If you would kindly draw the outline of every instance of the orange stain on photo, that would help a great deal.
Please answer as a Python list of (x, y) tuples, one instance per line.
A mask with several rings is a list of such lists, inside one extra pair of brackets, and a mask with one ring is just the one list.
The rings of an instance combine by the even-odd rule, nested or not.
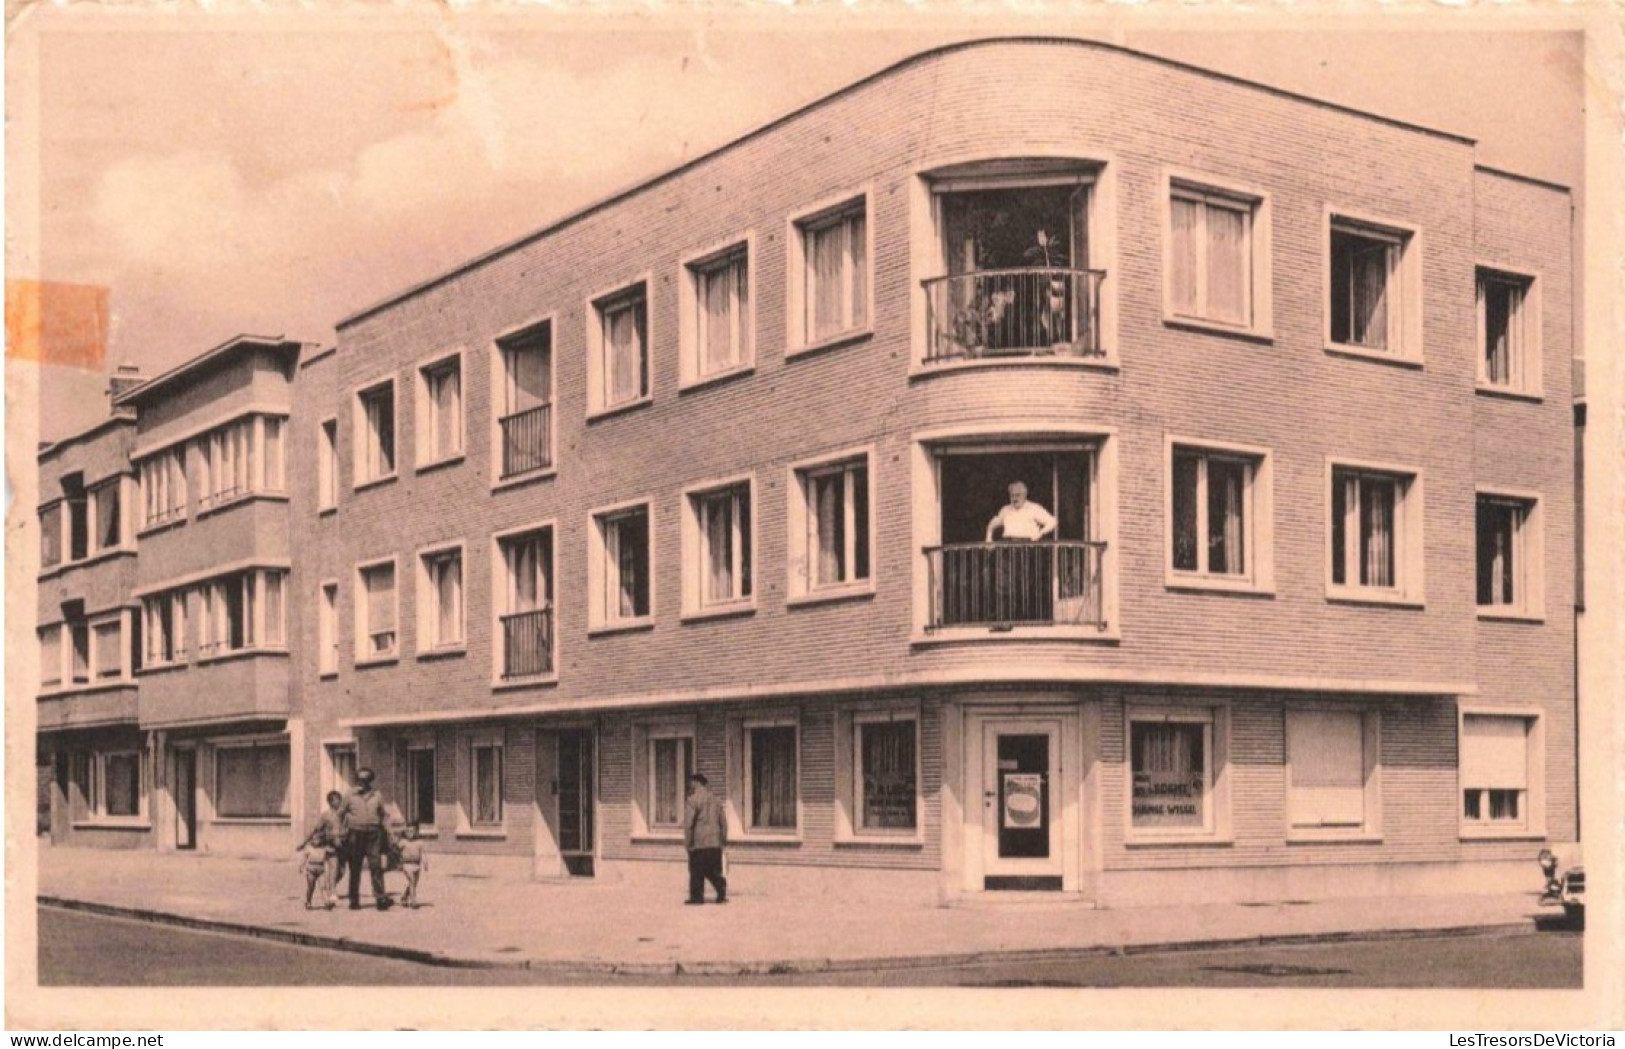
[(104, 367), (109, 323), (110, 289), (103, 286), (22, 279), (6, 280), (5, 321), (7, 358), (98, 371)]

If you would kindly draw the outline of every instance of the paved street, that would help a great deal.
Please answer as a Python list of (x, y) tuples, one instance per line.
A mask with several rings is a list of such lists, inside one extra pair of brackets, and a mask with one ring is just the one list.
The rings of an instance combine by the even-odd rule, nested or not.
[(1238, 950), (1194, 950), (958, 966), (745, 977), (567, 976), (511, 970), (454, 969), (163, 926), (41, 907), (40, 914), (40, 981), (46, 985), (157, 985), (180, 986), (265, 985), (395, 985), (490, 986), (580, 984), (635, 986), (839, 986), (1108, 987), (1431, 987), (1578, 988), (1581, 984), (1582, 936), (1566, 930), (1472, 936), (1411, 938)]

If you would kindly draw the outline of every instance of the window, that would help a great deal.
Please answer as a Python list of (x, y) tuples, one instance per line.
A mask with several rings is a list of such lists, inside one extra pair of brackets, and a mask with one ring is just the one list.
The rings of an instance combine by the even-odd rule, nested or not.
[(1513, 614), (1540, 615), (1543, 609), (1538, 531), (1538, 502), (1534, 499), (1508, 495), (1480, 493), (1476, 501), (1477, 561), (1477, 604), (1481, 614)]
[(499, 563), (495, 573), (499, 581), (501, 602), (497, 603), (500, 644), (498, 654), (499, 678), (504, 681), (532, 678), (553, 673), (554, 625), (552, 599), (553, 553), (551, 528), (540, 528), (498, 538)]
[(185, 469), (185, 445), (178, 445), (141, 460), (139, 469), (143, 506), (143, 522), (145, 526), (156, 526), (185, 516), (187, 501), (187, 485)]
[(198, 467), (198, 500), (200, 507), (221, 505), (251, 493), (283, 491), (284, 482), (283, 417), (262, 415), (248, 415), (211, 430), (190, 442)]
[(856, 830), (861, 833), (917, 832), (919, 825), (918, 721), (914, 718), (893, 720), (885, 715), (858, 715), (854, 722), (854, 803)]
[(650, 396), (649, 378), (647, 284), (639, 284), (596, 300), (592, 304), (589, 327), (590, 410), (598, 413), (638, 402)]
[(1262, 257), (1261, 199), (1176, 180), (1170, 183), (1168, 256), (1166, 261), (1167, 307), (1171, 317), (1247, 329), (1261, 327), (1261, 306), (1267, 279)]
[(792, 252), (791, 296), (792, 345), (810, 346), (867, 328), (869, 324), (869, 246), (866, 198), (860, 198), (794, 222), (797, 251)]
[(475, 828), (499, 828), (503, 822), (503, 747), (501, 741), (476, 739), (471, 743), (469, 823)]
[(358, 662), (390, 658), (398, 653), (396, 575), (394, 561), (386, 561), (358, 568), (355, 619), (357, 624), (356, 639), (356, 658)]
[(1161, 711), (1130, 710), (1127, 735), (1130, 768), (1129, 825), (1131, 835), (1151, 837), (1164, 835), (1185, 836), (1212, 834), (1219, 825), (1216, 796), (1215, 711), (1207, 709)]
[(94, 518), (93, 548), (98, 552), (118, 548), (122, 543), (123, 535), (121, 478), (115, 478), (98, 485), (91, 490)]
[(353, 788), (357, 780), (358, 762), (357, 751), (354, 743), (329, 743), (324, 745), (329, 776), (324, 784), (324, 790), (336, 790), (343, 794), (349, 793)]
[(395, 474), (394, 381), (386, 381), (357, 394), (355, 457), (354, 472), (357, 484), (384, 479)]
[(1539, 321), (1533, 278), (1479, 267), (1476, 279), (1479, 343), (1478, 381), (1483, 386), (1507, 391), (1539, 393)]
[(684, 268), (685, 302), (681, 330), (683, 381), (689, 383), (732, 372), (751, 365), (753, 349), (753, 320), (750, 297), (749, 248), (743, 242), (717, 254), (687, 264)]
[(403, 815), (408, 822), (415, 822), (426, 828), (434, 828), (437, 821), (435, 805), (436, 797), (436, 780), (435, 751), (432, 745), (415, 745), (408, 746), (405, 752), (405, 803)]
[(688, 495), (687, 548), (691, 556), (686, 559), (688, 600), (686, 610), (691, 612), (748, 605), (752, 597), (752, 551), (751, 484), (744, 482)]
[(695, 771), (693, 735), (659, 734), (651, 733), (647, 741), (647, 826), (650, 831), (681, 831), (684, 821), (687, 778)]
[(1377, 714), (1350, 710), (1288, 708), (1284, 714), (1287, 772), (1287, 813), (1290, 833), (1314, 835), (1321, 831), (1328, 835), (1374, 832), (1376, 802), (1379, 795), (1374, 782), (1378, 739)]
[(420, 634), (429, 650), (459, 649), (464, 645), (464, 609), (462, 559), (462, 549), (458, 547), (433, 551), (421, 555), (420, 594), (418, 604), (420, 611)]
[(1331, 474), (1331, 583), (1334, 593), (1351, 596), (1421, 600), (1421, 534), (1420, 479), (1417, 475), (1334, 465)]
[(590, 556), (594, 590), (590, 610), (593, 627), (608, 627), (643, 622), (652, 615), (650, 509), (648, 503), (595, 514)]
[(1328, 339), (1334, 347), (1411, 358), (1419, 357), (1420, 323), (1419, 268), (1415, 259), (1414, 232), (1334, 216), (1330, 222)]
[(337, 418), (331, 418), (321, 422), (318, 435), (318, 468), (317, 472), (318, 490), (318, 510), (337, 508), (339, 498), (339, 476)]
[(777, 724), (746, 724), (743, 729), (744, 747), (744, 818), (746, 831), (772, 833), (794, 832), (799, 828), (798, 727), (793, 723)]
[(40, 651), (41, 686), (45, 691), (61, 687), (63, 678), (63, 626), (59, 624), (40, 628), (38, 632)]
[(1260, 449), (1212, 448), (1175, 443), (1171, 444), (1169, 582), (1173, 585), (1231, 585), (1267, 588), (1271, 581), (1269, 567), (1270, 505), (1268, 455)]
[(63, 546), (62, 537), (63, 504), (59, 501), (50, 504), (40, 510), (41, 540), (41, 567), (46, 570), (62, 563)]
[(452, 356), (424, 367), (420, 372), (418, 426), (417, 424), (418, 459), (419, 465), (428, 465), (459, 457), (463, 452), (463, 412), (461, 356)]
[(203, 657), (216, 656), (229, 652), (268, 646), (280, 648), (285, 645), (284, 599), (286, 569), (254, 569), (218, 578), (199, 585), (198, 651)]
[(544, 469), (552, 465), (551, 446), (551, 323), (544, 324), (498, 341), (501, 358), (503, 395), (502, 410), (498, 421), (501, 450), (501, 478), (505, 479)]
[(289, 814), (290, 748), (287, 742), (266, 742), (243, 745), (222, 746), (215, 749), (215, 809), (218, 817), (253, 819), (275, 818), (286, 819)]
[(89, 509), (86, 497), (81, 489), (78, 494), (67, 498), (63, 504), (67, 512), (68, 522), (68, 556), (70, 561), (79, 561), (85, 559), (89, 553), (90, 530)]
[(319, 674), (323, 676), (337, 674), (339, 667), (338, 617), (338, 583), (329, 581), (320, 587), (318, 610), (318, 646)]
[(123, 624), (122, 615), (118, 618), (99, 621), (92, 624), (92, 635), (91, 642), (94, 654), (93, 670), (95, 681), (119, 680), (125, 676), (124, 667)]
[(82, 619), (68, 621), (67, 626), (71, 648), (71, 682), (75, 685), (88, 684), (90, 680), (91, 664), (91, 632), (88, 622)]
[(872, 578), (869, 461), (867, 456), (796, 469), (791, 507), (792, 596), (811, 596), (866, 587)]
[(99, 821), (137, 823), (145, 818), (146, 804), (143, 780), (143, 754), (140, 750), (79, 752), (72, 755), (72, 776), (78, 797), (75, 801), (76, 817), (91, 822)]
[(161, 666), (186, 661), (187, 590), (177, 590), (143, 598), (145, 652), (144, 661), (147, 666)]
[(1516, 716), (1478, 712), (1462, 712), (1460, 727), (1460, 774), (1463, 830), (1486, 833), (1539, 831), (1538, 811), (1530, 792), (1540, 782), (1538, 732), (1538, 719), (1532, 716)]

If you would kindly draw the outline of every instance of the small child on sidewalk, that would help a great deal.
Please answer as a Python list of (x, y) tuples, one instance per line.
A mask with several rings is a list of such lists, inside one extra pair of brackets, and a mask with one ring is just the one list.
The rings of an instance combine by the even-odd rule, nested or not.
[(427, 862), (422, 843), (418, 836), (419, 828), (416, 823), (408, 823), (403, 830), (402, 837), (397, 844), (398, 853), (400, 858), (400, 867), (407, 880), (407, 887), (402, 899), (402, 904), (409, 908), (419, 907), (418, 890), (419, 880), (422, 872), (427, 870)]
[(306, 882), (305, 909), (312, 909), (312, 902), (319, 886), (321, 892), (322, 908), (331, 910), (335, 905), (330, 867), (332, 853), (326, 835), (313, 835), (302, 848), (300, 864)]

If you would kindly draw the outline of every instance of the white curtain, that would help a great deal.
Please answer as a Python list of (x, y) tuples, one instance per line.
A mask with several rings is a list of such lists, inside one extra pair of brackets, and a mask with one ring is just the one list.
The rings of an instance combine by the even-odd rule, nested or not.
[(1361, 493), (1363, 557), (1362, 562), (1362, 583), (1367, 586), (1390, 587), (1394, 586), (1394, 482), (1378, 479), (1365, 479), (1360, 483)]
[(822, 474), (813, 478), (814, 498), (816, 509), (816, 542), (817, 560), (816, 583), (820, 585), (838, 584), (845, 579), (845, 540), (844, 473)]
[(1197, 283), (1197, 267), (1199, 204), (1194, 201), (1176, 198), (1171, 201), (1171, 212), (1170, 291), (1174, 312), (1186, 315), (1195, 315), (1199, 307)]
[(435, 563), (437, 610), (437, 641), (441, 644), (450, 644), (462, 641), (462, 593), (461, 560), (457, 554), (448, 554), (439, 558)]
[(1392, 247), (1384, 243), (1365, 242), (1351, 253), (1351, 344), (1380, 349), (1387, 349), (1388, 308), (1387, 289)]
[(455, 365), (437, 374), (433, 389), (435, 413), (434, 454), (438, 457), (450, 455), (459, 449), (462, 426), (461, 411), (460, 368)]
[(605, 341), (609, 348), (609, 404), (618, 404), (637, 399), (643, 392), (644, 331), (643, 314), (643, 302), (639, 301), (608, 309), (605, 319)]
[(796, 827), (796, 731), (792, 726), (751, 729), (751, 786), (753, 827), (787, 829)]
[(709, 599), (713, 601), (729, 600), (737, 596), (733, 569), (735, 538), (735, 500), (729, 493), (708, 497), (705, 506), (705, 528), (709, 565)]
[(1247, 274), (1248, 268), (1247, 245), (1248, 211), (1209, 204), (1206, 208), (1208, 262), (1207, 267), (1208, 314), (1211, 318), (1243, 324), (1247, 319)]

